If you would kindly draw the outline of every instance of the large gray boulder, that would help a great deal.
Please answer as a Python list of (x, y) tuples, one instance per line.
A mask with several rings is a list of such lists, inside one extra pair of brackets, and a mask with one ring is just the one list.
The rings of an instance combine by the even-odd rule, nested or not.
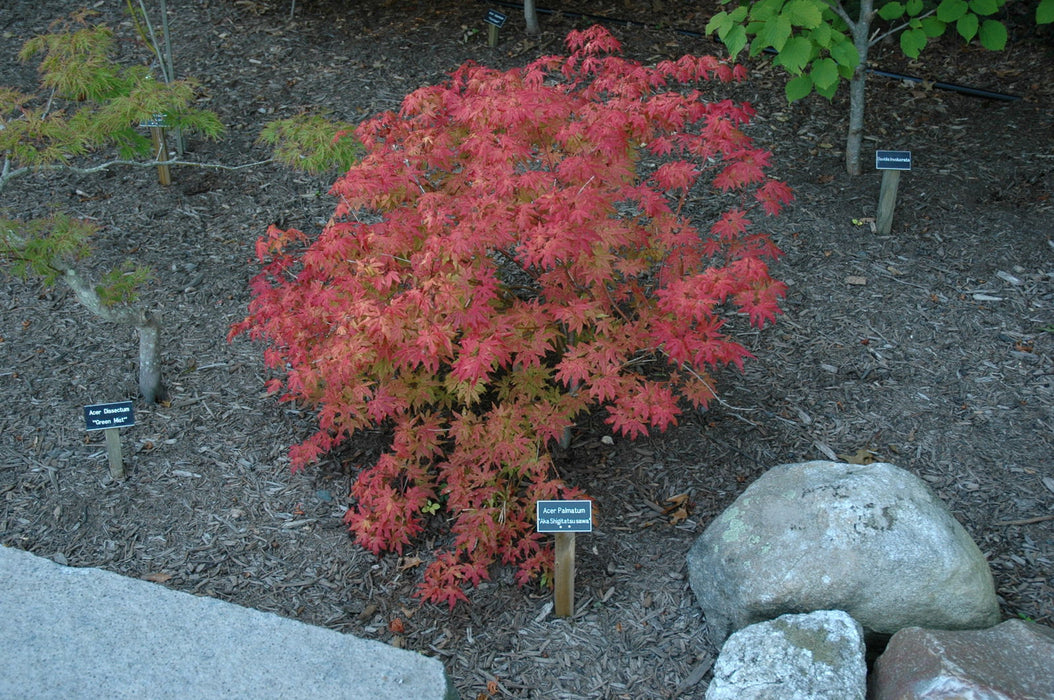
[(992, 628), (984, 630), (954, 631), (927, 630), (915, 627), (903, 629), (893, 635), (885, 651), (877, 660), (871, 682), (873, 700), (936, 700), (942, 698), (986, 698), (992, 700), (1054, 699), (1054, 629), (1021, 620), (1009, 620)]
[(787, 614), (773, 620), (748, 626), (730, 636), (722, 648), (714, 667), (714, 676), (706, 692), (707, 700), (864, 700), (867, 688), (865, 650), (861, 626), (843, 611), (818, 611), (810, 614)]
[(704, 612), (712, 641), (719, 646), (732, 631), (788, 613), (834, 609), (847, 611), (869, 634), (888, 635), (909, 626), (943, 629), (971, 629), (989, 627), (999, 622), (999, 610), (990, 570), (979, 548), (936, 496), (918, 478), (891, 464), (852, 465), (825, 461), (781, 465), (765, 473), (705, 530), (688, 553), (690, 584)]

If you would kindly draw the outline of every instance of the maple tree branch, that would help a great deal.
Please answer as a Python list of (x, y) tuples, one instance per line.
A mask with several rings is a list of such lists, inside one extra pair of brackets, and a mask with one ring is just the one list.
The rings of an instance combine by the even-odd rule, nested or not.
[[(757, 409), (733, 406), (721, 398), (717, 393), (716, 388), (711, 381), (702, 377), (693, 367), (686, 363), (679, 363), (678, 367), (692, 375), (698, 381), (708, 388), (712, 395), (712, 399), (721, 405), (733, 412), (736, 417), (753, 426), (757, 427), (757, 424), (742, 417), (734, 413), (738, 411), (747, 412), (755, 412)], [(669, 354), (663, 348), (659, 347), (655, 351), (664, 356), (672, 363), (673, 361)]]
[(274, 162), (273, 158), (233, 166), (216, 163), (209, 163), (176, 159), (145, 161), (116, 159), (88, 167), (82, 167), (65, 164), (61, 165), (56, 164), (41, 166), (41, 168), (58, 170), (67, 169), (78, 174), (90, 174), (103, 171), (111, 167), (122, 165), (150, 168), (160, 166), (184, 166), (231, 171), (236, 171)]
[(851, 31), (855, 30), (857, 23), (852, 19), (844, 8), (841, 2), (834, 0), (824, 0), (828, 7), (838, 15), (847, 24)]
[(43, 111), (42, 117), (46, 117), (50, 114), (56, 93), (56, 89), (52, 89), (48, 97), (48, 99)]
[[(877, 35), (869, 41), (869, 46), (874, 46), (886, 38), (902, 31), (910, 25), (911, 21), (902, 23), (898, 26), (891, 29), (881, 35)], [(937, 10), (934, 8), (912, 20), (920, 20), (935, 14)]]
[(13, 171), (11, 169), (11, 161), (9, 157), (5, 156), (2, 168), (0, 168), (0, 191), (2, 191), (8, 182), (22, 174), (28, 169), (25, 168), (19, 168)]
[[(538, 274), (530, 269), (523, 266), (516, 258), (512, 250), (505, 248), (495, 248), (494, 252), (501, 256), (504, 260), (498, 261), (501, 264), (511, 263), (517, 269), (529, 277), (536, 282), (538, 281)], [(515, 289), (519, 286), (511, 284), (504, 285), (510, 289)]]
[(274, 157), (258, 161), (231, 166), (223, 164), (182, 160), (178, 159), (143, 161), (138, 160), (116, 159), (90, 166), (78, 166), (65, 163), (49, 163), (36, 166), (23, 166), (11, 169), (11, 158), (5, 157), (3, 166), (0, 170), (0, 191), (2, 191), (10, 181), (33, 171), (60, 171), (65, 170), (82, 175), (98, 173), (117, 166), (129, 166), (147, 168), (162, 166), (184, 166), (218, 170), (235, 171), (246, 169), (274, 162)]

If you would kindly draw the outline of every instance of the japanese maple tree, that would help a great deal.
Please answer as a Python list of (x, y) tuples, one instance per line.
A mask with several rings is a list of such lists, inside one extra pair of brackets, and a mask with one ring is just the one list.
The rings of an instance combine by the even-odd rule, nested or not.
[[(333, 185), (337, 211), (318, 237), (272, 228), (255, 246), (264, 269), (254, 280), (248, 317), (231, 330), (266, 340), (265, 361), (282, 375), (269, 385), (284, 398), (317, 407), (319, 430), (291, 451), (292, 467), (299, 470), (371, 426), (391, 426), (393, 442), (375, 464), (364, 466), (352, 490), (355, 503), (345, 517), (358, 542), (373, 552), (405, 550), (433, 516), (450, 522), (452, 539), (427, 568), (418, 592), (426, 600), (454, 604), (498, 562), (514, 565), (521, 584), (550, 572), (552, 557), (545, 539), (534, 532), (534, 501), (584, 496), (557, 476), (548, 449), (582, 413), (600, 407), (613, 431), (632, 438), (672, 425), (687, 406), (702, 407), (715, 397), (714, 369), (741, 365), (750, 353), (733, 337), (737, 329), (774, 320), (785, 285), (771, 278), (768, 263), (779, 254), (768, 235), (754, 229), (751, 219), (759, 213), (774, 215), (792, 198), (788, 186), (765, 175), (771, 154), (755, 147), (741, 129), (754, 113), (748, 105), (708, 99), (699, 84), (742, 79), (745, 70), (710, 57), (687, 56), (650, 67), (618, 56), (619, 44), (606, 30), (596, 27), (568, 35), (569, 57), (547, 56), (509, 72), (467, 63), (441, 85), (422, 88), (406, 97), (399, 112), (384, 113), (356, 128), (366, 155)], [(689, 214), (689, 201), (706, 197), (706, 207), (725, 210), (705, 219)]]

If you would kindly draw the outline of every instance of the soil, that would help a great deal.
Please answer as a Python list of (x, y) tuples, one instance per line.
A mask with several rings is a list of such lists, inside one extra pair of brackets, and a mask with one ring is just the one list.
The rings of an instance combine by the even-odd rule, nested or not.
[[(562, 474), (597, 498), (597, 530), (578, 539), (576, 612), (572, 620), (553, 618), (549, 591), (514, 586), (503, 568), (452, 611), (413, 598), (423, 561), (441, 542), (429, 537), (403, 556), (374, 557), (353, 544), (342, 523), (355, 464), (368, 463), (384, 441), (378, 431), (305, 473), (291, 474), (286, 449), (312, 433), (312, 413), (267, 397), (261, 347), (243, 338), (225, 342), (229, 326), (246, 314), (255, 240), (272, 223), (317, 231), (332, 211), (328, 177), (308, 176), (269, 163), (232, 171), (175, 168), (171, 187), (160, 187), (153, 168), (119, 167), (97, 175), (43, 173), (12, 182), (2, 200), (7, 215), (28, 218), (59, 208), (103, 226), (87, 266), (96, 271), (129, 257), (153, 267), (156, 278), (143, 300), (162, 317), (168, 404), (136, 404), (136, 426), (120, 432), (129, 472), (125, 481), (110, 478), (102, 433), (84, 431), (83, 405), (136, 398), (136, 340), (132, 329), (101, 322), (77, 304), (66, 288), (0, 277), (0, 481), (0, 542), (67, 564), (98, 567), (440, 657), (464, 698), (702, 698), (715, 654), (686, 578), (685, 553), (707, 524), (758, 476), (776, 464), (824, 458), (890, 461), (924, 478), (970, 533), (990, 560), (1004, 615), (1054, 625), (1054, 142), (1054, 45), (1049, 31), (1012, 16), (1008, 49), (994, 54), (947, 39), (911, 63), (890, 43), (876, 48), (874, 66), (924, 78), (923, 82), (871, 77), (864, 158), (876, 148), (912, 151), (913, 168), (901, 176), (893, 231), (879, 236), (873, 228), (881, 174), (844, 175), (842, 149), (848, 113), (844, 90), (832, 103), (815, 96), (788, 106), (780, 72), (754, 61), (749, 82), (725, 91), (759, 110), (749, 134), (774, 153), (773, 174), (793, 186), (797, 200), (788, 212), (765, 223), (785, 253), (775, 270), (790, 288), (779, 323), (745, 338), (756, 358), (742, 371), (721, 374), (721, 402), (661, 435), (634, 442), (606, 439), (599, 420), (578, 426)], [(203, 103), (221, 115), (229, 133), (216, 144), (190, 140), (187, 158), (230, 165), (265, 160), (269, 153), (255, 140), (264, 122), (316, 107), (353, 122), (397, 105), (410, 90), (439, 81), (466, 59), (505, 69), (562, 49), (562, 37), (591, 21), (570, 14), (542, 15), (543, 35), (527, 39), (514, 9), (495, 49), (487, 46), (486, 4), (448, 2), (187, 0), (168, 3), (177, 72), (200, 80)], [(564, 8), (639, 23), (610, 25), (631, 58), (649, 62), (688, 53), (722, 53), (702, 32), (716, 3), (685, 3), (645, 13), (642, 3), (581, 1)], [(0, 55), (9, 56), (76, 5), (64, 0), (9, 0), (0, 14)], [(118, 34), (121, 54), (130, 62), (144, 59), (121, 2), (93, 4)], [(0, 84), (34, 89), (35, 66), (0, 61)], [(939, 89), (932, 81), (969, 85), (1020, 97), (1010, 102)], [(686, 494), (688, 513), (667, 509)]]

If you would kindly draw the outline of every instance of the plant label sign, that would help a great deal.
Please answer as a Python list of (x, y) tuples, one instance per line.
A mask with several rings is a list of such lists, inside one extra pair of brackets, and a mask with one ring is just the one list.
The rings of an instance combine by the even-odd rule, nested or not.
[(877, 170), (883, 171), (878, 207), (877, 224), (877, 233), (882, 236), (890, 235), (895, 205), (900, 171), (911, 171), (911, 151), (876, 150), (875, 161)]
[(875, 166), (877, 170), (888, 170), (911, 171), (911, 151), (877, 150), (875, 156)]
[(112, 403), (84, 406), (84, 417), (87, 431), (94, 431), (103, 430), (105, 434), (109, 464), (111, 475), (114, 479), (124, 479), (123, 460), (119, 432), (120, 428), (130, 427), (134, 425), (134, 414), (131, 400)]
[(553, 501), (536, 501), (537, 513), (536, 528), (538, 533), (582, 533), (592, 532), (592, 500), (553, 500)]
[(110, 474), (115, 479), (124, 479), (124, 460), (121, 455), (121, 449), (120, 428), (130, 428), (135, 425), (135, 413), (132, 409), (132, 401), (120, 401), (113, 404), (96, 404), (84, 407), (84, 426), (90, 430), (104, 430), (106, 435), (106, 453), (110, 460)]
[(163, 113), (153, 113), (151, 117), (140, 122), (140, 127), (159, 128), (167, 128), (168, 125), (165, 120), (167, 115)]
[(134, 415), (133, 406), (131, 401), (84, 406), (84, 415), (87, 431), (93, 431), (130, 427), (134, 425)]
[(508, 17), (503, 13), (493, 9), (488, 11), (484, 20), (487, 23), (499, 28), (503, 27)]
[(572, 616), (574, 611), (575, 543), (575, 533), (582, 532), (587, 533), (592, 531), (592, 500), (541, 500), (536, 502), (536, 528), (539, 533), (555, 533), (554, 572), (554, 611), (557, 616), (565, 618)]
[(504, 13), (491, 9), (487, 13), (483, 21), (487, 24), (488, 34), (488, 46), (492, 48), (496, 47), (498, 43), (498, 30), (505, 24), (507, 17)]

